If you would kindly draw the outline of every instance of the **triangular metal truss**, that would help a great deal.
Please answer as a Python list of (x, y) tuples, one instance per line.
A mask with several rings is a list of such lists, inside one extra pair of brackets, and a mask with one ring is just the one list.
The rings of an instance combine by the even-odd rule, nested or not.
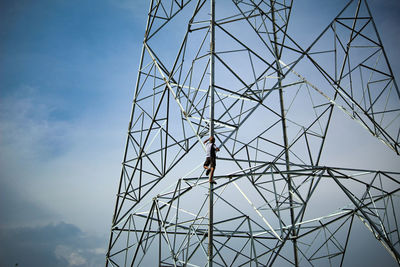
[[(384, 247), (396, 262), (400, 264), (399, 202), (400, 173), (323, 166), (324, 146), (336, 109), (347, 115), (394, 151), (394, 156), (400, 154), (400, 94), (367, 2), (363, 0), (349, 1), (334, 19), (308, 47), (303, 47), (287, 32), (293, 5), (291, 0), (233, 0), (219, 1), (214, 17), (210, 15), (210, 5), (216, 0), (151, 0), (125, 150), (105, 266), (247, 266), (342, 266), (347, 256), (346, 251), (356, 223), (363, 224)], [(211, 127), (221, 151), (218, 155), (215, 187), (211, 187), (202, 167), (204, 151), (203, 139), (209, 134)], [(209, 248), (210, 196), (213, 210), (211, 256)], [(215, 43), (209, 41), (213, 31)], [(208, 111), (214, 109), (212, 117)]]

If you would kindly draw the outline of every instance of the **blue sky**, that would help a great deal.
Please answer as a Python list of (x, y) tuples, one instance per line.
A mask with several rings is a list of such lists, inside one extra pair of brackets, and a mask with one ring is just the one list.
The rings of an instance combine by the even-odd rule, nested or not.
[[(19, 1), (3, 0), (0, 5), (0, 247), (7, 247), (0, 252), (0, 265), (20, 263), (20, 266), (96, 266), (103, 264), (119, 176), (138, 65), (148, 6), (147, 1), (109, 0), (89, 1), (44, 0), (36, 1), (23, 0)], [(376, 0), (369, 2), (396, 78), (400, 77), (400, 50), (398, 46), (400, 39), (400, 2), (396, 0), (380, 1)], [(293, 8), (293, 16), (299, 23), (291, 26), (303, 36), (301, 44), (305, 46), (324, 28), (342, 7), (345, 1), (310, 1), (302, 5), (296, 1)], [(337, 149), (336, 142), (344, 142), (348, 145), (366, 140), (371, 149), (361, 148), (361, 154), (367, 154), (372, 150), (382, 156), (377, 160), (368, 158), (353, 163), (354, 155), (345, 155), (332, 166), (346, 165), (400, 171), (398, 156), (363, 131), (350, 133), (348, 139), (338, 138), (332, 142), (331, 149)], [(350, 123), (338, 128), (359, 130)]]

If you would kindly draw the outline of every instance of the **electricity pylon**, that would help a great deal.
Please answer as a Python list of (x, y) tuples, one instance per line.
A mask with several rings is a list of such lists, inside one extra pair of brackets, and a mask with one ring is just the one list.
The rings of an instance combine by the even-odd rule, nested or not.
[[(400, 94), (369, 8), (365, 0), (349, 1), (332, 21), (308, 47), (302, 47), (288, 29), (292, 8), (291, 0), (152, 0), (149, 9), (119, 185), (105, 266), (272, 266), (340, 266), (346, 263), (349, 241), (361, 224), (387, 250), (395, 262), (400, 263), (399, 203), (400, 173), (384, 171), (331, 167), (323, 150), (337, 112), (341, 112), (366, 129), (399, 156), (400, 114)], [(209, 184), (202, 165), (204, 158), (204, 139), (210, 134), (215, 136), (220, 150), (217, 162), (216, 185)]]

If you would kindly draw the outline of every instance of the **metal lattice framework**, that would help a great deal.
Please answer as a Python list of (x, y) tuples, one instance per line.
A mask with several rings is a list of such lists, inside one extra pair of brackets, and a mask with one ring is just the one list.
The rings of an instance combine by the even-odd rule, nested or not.
[[(335, 112), (343, 112), (399, 155), (400, 121), (400, 94), (366, 0), (349, 1), (343, 9), (307, 48), (302, 47), (289, 33), (288, 26), (292, 8), (292, 0), (224, 0), (215, 5), (215, 0), (151, 0), (121, 175), (113, 219), (106, 266), (276, 266), (340, 266), (344, 264), (350, 238), (361, 224), (380, 242), (396, 262), (400, 263), (399, 203), (400, 173), (382, 171), (327, 167), (329, 158), (323, 151), (330, 125), (335, 119)], [(204, 151), (203, 139), (210, 134), (214, 135), (221, 150), (218, 155), (215, 186), (209, 183), (202, 166)]]

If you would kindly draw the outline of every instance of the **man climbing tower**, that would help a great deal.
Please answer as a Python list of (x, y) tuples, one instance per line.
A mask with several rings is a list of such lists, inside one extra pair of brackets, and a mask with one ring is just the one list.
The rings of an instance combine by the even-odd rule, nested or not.
[(213, 175), (215, 170), (216, 164), (216, 151), (219, 151), (219, 149), (215, 144), (215, 138), (212, 136), (210, 137), (204, 141), (204, 144), (208, 144), (206, 146), (206, 159), (203, 166), (207, 171), (206, 170), (206, 175), (209, 175), (209, 182), (212, 183), (216, 184), (216, 183), (213, 179)]

